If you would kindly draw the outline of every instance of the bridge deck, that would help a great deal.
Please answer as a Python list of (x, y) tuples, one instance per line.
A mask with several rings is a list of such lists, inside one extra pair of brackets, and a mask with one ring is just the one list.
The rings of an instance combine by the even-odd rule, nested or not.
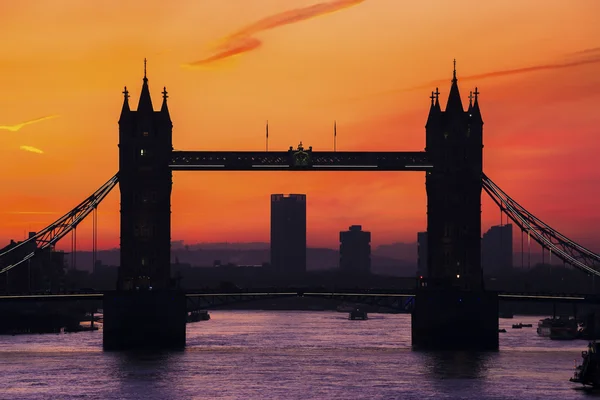
[(170, 167), (174, 170), (245, 171), (282, 171), (286, 170), (309, 171), (370, 171), (374, 170), (387, 171), (426, 171), (433, 168), (425, 152), (329, 152), (306, 150), (291, 150), (289, 151), (241, 151), (237, 152), (219, 151), (173, 151)]
[[(206, 292), (202, 293), (196, 292), (189, 292), (184, 294), (189, 298), (229, 297), (242, 298), (263, 298), (296, 296), (319, 297), (325, 297), (342, 299), (347, 298), (387, 298), (392, 299), (418, 297), (418, 292), (414, 290), (389, 291), (383, 290), (377, 292), (366, 290), (340, 290), (334, 291), (320, 290), (310, 291), (290, 289), (273, 289), (263, 290), (259, 289), (251, 291), (235, 291), (231, 292), (223, 291)], [(600, 304), (600, 295), (594, 294), (569, 294), (547, 293), (523, 293), (497, 292), (500, 301), (510, 301), (570, 303)], [(56, 301), (73, 300), (77, 301), (102, 300), (105, 293), (100, 292), (90, 293), (48, 294), (24, 294), (20, 295), (10, 294), (0, 295), (0, 301), (21, 301), (25, 300), (36, 301)]]

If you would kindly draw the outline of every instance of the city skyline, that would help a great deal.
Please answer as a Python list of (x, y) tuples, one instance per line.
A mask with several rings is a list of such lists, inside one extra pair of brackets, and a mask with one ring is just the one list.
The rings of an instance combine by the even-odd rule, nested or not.
[[(593, 108), (600, 95), (600, 79), (595, 73), (600, 57), (600, 48), (587, 27), (599, 5), (581, 1), (580, 8), (553, 1), (543, 9), (525, 4), (513, 21), (516, 30), (528, 23), (527, 38), (497, 28), (511, 8), (492, 1), (469, 14), (469, 19), (477, 22), (465, 28), (464, 18), (450, 9), (446, 10), (457, 19), (448, 22), (443, 12), (433, 16), (433, 27), (403, 26), (396, 19), (416, 17), (423, 10), (419, 5), (403, 6), (402, 16), (393, 2), (347, 1), (356, 5), (308, 21), (306, 14), (292, 25), (268, 33), (257, 23), (266, 19), (274, 26), (290, 22), (267, 18), (315, 3), (292, 0), (283, 7), (270, 0), (243, 7), (239, 13), (230, 13), (221, 5), (174, 5), (163, 16), (170, 29), (141, 36), (132, 31), (145, 32), (157, 10), (151, 1), (142, 14), (132, 3), (108, 18), (134, 26), (115, 30), (102, 40), (91, 35), (100, 22), (97, 6), (37, 5), (33, 14), (20, 4), (3, 5), (1, 35), (17, 38), (10, 43), (0, 73), (5, 96), (0, 100), (0, 129), (0, 155), (10, 167), (1, 169), (0, 179), (3, 183), (1, 243), (20, 239), (23, 231), (40, 230), (78, 203), (117, 170), (118, 125), (122, 86), (128, 85), (135, 105), (141, 88), (142, 60), (147, 55), (150, 90), (156, 105), (166, 84), (174, 125), (174, 148), (188, 150), (263, 150), (265, 122), (269, 120), (270, 150), (283, 150), (302, 141), (320, 151), (333, 149), (333, 121), (337, 119), (337, 150), (423, 150), (429, 93), (439, 85), (443, 107), (449, 91), (453, 57), (458, 59), (458, 78), (464, 104), (471, 86), (478, 85), (484, 122), (485, 172), (537, 216), (571, 238), (591, 247), (600, 212), (594, 204), (599, 171), (588, 166), (600, 141), (594, 131), (600, 121)], [(198, 241), (264, 241), (268, 236), (269, 193), (307, 192), (311, 199), (307, 208), (308, 246), (335, 247), (339, 229), (359, 222), (375, 234), (373, 244), (414, 241), (415, 232), (426, 229), (426, 198), (423, 173), (337, 173), (333, 174), (265, 173), (193, 173), (174, 173), (172, 240)], [(250, 27), (247, 31), (263, 45), (223, 64), (211, 64), (209, 69), (189, 69), (181, 66), (204, 57), (200, 48)], [(100, 207), (99, 248), (118, 247), (118, 191), (114, 191)], [(499, 212), (484, 195), (483, 232), (500, 221)], [(453, 28), (466, 43), (444, 49), (442, 31)], [(90, 249), (91, 225), (86, 221), (78, 231), (78, 249)], [(224, 16), (200, 27), (183, 14)], [(387, 26), (385, 34), (355, 30), (356, 24)], [(49, 44), (39, 39), (51, 16), (65, 26), (43, 33)], [(422, 47), (401, 41), (410, 32)], [(174, 19), (182, 20), (180, 30), (172, 30)], [(439, 39), (424, 47), (423, 43), (433, 35)], [(66, 240), (58, 248), (69, 248)], [(445, 23), (435, 24), (443, 16)]]

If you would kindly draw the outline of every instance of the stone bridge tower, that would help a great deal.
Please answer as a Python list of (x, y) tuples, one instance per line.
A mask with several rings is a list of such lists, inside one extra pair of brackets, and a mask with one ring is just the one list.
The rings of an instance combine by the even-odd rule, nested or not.
[(455, 287), (465, 290), (482, 290), (481, 247), (481, 205), (483, 140), (482, 133), (483, 123), (478, 102), (478, 91), (470, 94), (468, 110), (464, 110), (459, 92), (455, 67), (454, 69), (452, 83), (445, 111), (441, 110), (438, 91), (431, 94), (432, 101), (426, 127), (426, 151), (435, 168), (426, 174), (427, 208), (428, 274), (432, 284)]
[(144, 75), (137, 111), (130, 110), (127, 87), (124, 91), (124, 101), (119, 121), (119, 184), (121, 195), (120, 267), (118, 277), (118, 290), (166, 289), (171, 287), (170, 270), (170, 246), (171, 216), (170, 203), (172, 184), (172, 173), (169, 167), (172, 149), (172, 123), (167, 105), (167, 91), (163, 90), (162, 108), (157, 112), (153, 108), (146, 73), (146, 61), (144, 61)]

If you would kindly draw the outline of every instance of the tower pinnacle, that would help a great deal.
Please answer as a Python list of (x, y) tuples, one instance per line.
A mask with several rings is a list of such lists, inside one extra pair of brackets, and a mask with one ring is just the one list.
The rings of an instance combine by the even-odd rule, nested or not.
[(144, 80), (147, 80), (147, 60), (148, 59), (144, 58)]

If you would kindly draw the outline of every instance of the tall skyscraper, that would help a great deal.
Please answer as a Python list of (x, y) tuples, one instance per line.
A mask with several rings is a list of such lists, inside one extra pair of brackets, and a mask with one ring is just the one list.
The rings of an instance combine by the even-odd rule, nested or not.
[(492, 226), (482, 237), (482, 264), (483, 270), (485, 275), (495, 274), (501, 271), (509, 269), (513, 267), (513, 228), (512, 224)]
[(306, 195), (302, 194), (291, 194), (287, 195), (279, 194), (271, 194), (271, 237), (270, 241), (271, 259), (271, 264), (275, 272), (296, 275), (306, 273)]
[(370, 244), (371, 238), (371, 233), (362, 230), (362, 226), (358, 225), (349, 226), (349, 230), (340, 232), (340, 267), (343, 271), (354, 274), (361, 273), (369, 273), (371, 268), (371, 248)]
[(418, 247), (417, 254), (418, 257), (417, 262), (417, 272), (418, 276), (421, 276), (427, 279), (428, 275), (427, 259), (428, 249), (427, 232), (417, 232), (417, 243)]

